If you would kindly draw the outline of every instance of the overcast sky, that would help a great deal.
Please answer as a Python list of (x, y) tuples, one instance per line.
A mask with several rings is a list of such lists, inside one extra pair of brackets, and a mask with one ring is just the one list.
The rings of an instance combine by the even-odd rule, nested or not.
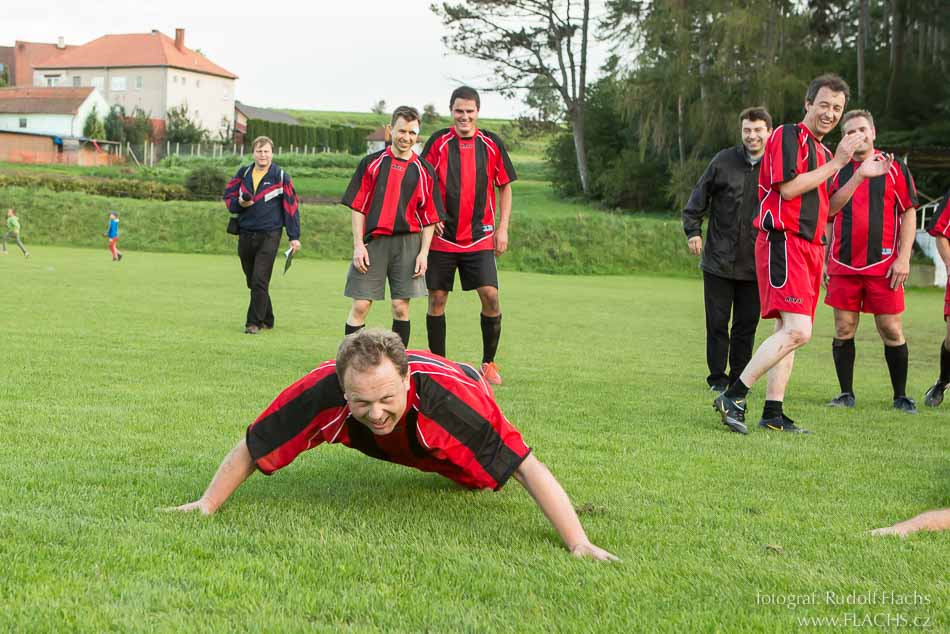
[[(212, 61), (239, 76), (235, 98), (250, 105), (321, 110), (366, 111), (380, 98), (391, 108), (404, 103), (420, 107), (433, 102), (438, 112), (446, 114), (448, 97), (459, 81), (483, 87), (491, 67), (483, 63), (472, 63), (447, 51), (441, 41), (445, 29), (429, 8), (431, 0), (320, 0), (307, 2), (292, 0), (250, 3), (216, 0), (170, 0), (153, 3), (131, 3), (126, 0), (89, 0), (16, 2), (15, 12), (6, 1), (0, 21), (0, 46), (11, 46), (15, 40), (54, 42), (62, 35), (68, 44), (83, 44), (108, 33), (143, 33), (155, 28), (174, 38), (175, 28), (185, 28), (185, 46), (200, 50)], [(527, 110), (518, 100), (507, 100), (494, 93), (482, 96), (482, 115), (489, 117), (512, 117)], [(263, 11), (250, 11), (254, 5)]]

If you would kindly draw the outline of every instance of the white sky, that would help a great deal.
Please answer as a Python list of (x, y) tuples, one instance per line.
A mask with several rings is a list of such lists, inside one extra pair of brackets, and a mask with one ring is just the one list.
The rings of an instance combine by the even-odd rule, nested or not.
[[(80, 45), (109, 33), (145, 33), (156, 28), (172, 38), (176, 28), (184, 28), (187, 47), (201, 50), (210, 60), (238, 75), (236, 99), (254, 106), (366, 112), (378, 99), (385, 99), (389, 108), (405, 103), (419, 107), (434, 102), (439, 113), (448, 114), (447, 97), (460, 81), (483, 87), (491, 66), (469, 61), (447, 51), (440, 39), (446, 30), (429, 8), (431, 0), (275, 0), (252, 3), (216, 0), (172, 0), (144, 3), (126, 0), (6, 0), (0, 4), (0, 46), (10, 46), (17, 40), (55, 43), (60, 35), (70, 44)], [(528, 110), (519, 100), (507, 100), (496, 93), (482, 93), (482, 115), (488, 117), (511, 117)]]

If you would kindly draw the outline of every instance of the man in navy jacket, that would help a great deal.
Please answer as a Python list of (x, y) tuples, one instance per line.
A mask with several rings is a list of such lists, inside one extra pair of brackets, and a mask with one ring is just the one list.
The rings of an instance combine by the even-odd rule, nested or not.
[(272, 162), (274, 141), (262, 135), (253, 141), (254, 164), (240, 168), (227, 186), (224, 195), (224, 201), (229, 211), (237, 215), (239, 227), (238, 252), (250, 294), (250, 301), (245, 322), (245, 334), (257, 334), (262, 329), (274, 328), (275, 319), (269, 292), (269, 284), (280, 241), (282, 228), (286, 230), (291, 250), (295, 253), (300, 247), (299, 237), (300, 233), (298, 201), (289, 175)]

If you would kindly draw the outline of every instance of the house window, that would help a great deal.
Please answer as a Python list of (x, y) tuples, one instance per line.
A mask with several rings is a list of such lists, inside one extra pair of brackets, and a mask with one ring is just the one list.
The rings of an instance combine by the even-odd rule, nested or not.
[(178, 83), (178, 76), (174, 76), (173, 74), (173, 83), (176, 84)]
[(142, 76), (136, 76), (135, 85), (136, 90), (142, 90), (144, 86), (144, 80)]
[(23, 117), (24, 118), (19, 118), (19, 127), (22, 128), (26, 128), (27, 126), (27, 118)]
[(200, 79), (197, 79), (195, 82), (195, 86), (198, 87), (200, 87)]
[(112, 77), (110, 86), (112, 91), (125, 91), (127, 88), (126, 77), (122, 76), (118, 76), (116, 77)]
[(104, 87), (104, 78), (100, 76), (98, 77), (93, 77), (91, 80), (91, 86), (98, 90), (102, 91)]
[(50, 87), (54, 87), (58, 85), (60, 77), (59, 75), (45, 75), (46, 82), (46, 86)]
[(73, 76), (72, 79), (72, 86), (75, 87), (81, 87), (81, 77), (79, 76)]

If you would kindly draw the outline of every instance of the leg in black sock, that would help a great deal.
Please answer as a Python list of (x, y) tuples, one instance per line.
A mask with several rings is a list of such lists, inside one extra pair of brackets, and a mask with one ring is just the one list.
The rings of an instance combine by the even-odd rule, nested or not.
[(502, 314), (492, 317), (488, 317), (481, 313), (481, 326), (483, 341), (483, 363), (489, 363), (494, 361), (495, 356), (500, 338)]
[(741, 378), (737, 378), (729, 388), (723, 393), (726, 397), (734, 400), (738, 398), (745, 398), (748, 393), (750, 388), (742, 382)]
[(408, 348), (410, 336), (410, 320), (401, 320), (393, 319), (392, 324), (392, 331), (399, 335), (404, 345)]
[(345, 336), (355, 333), (364, 328), (364, 325), (355, 326), (348, 324), (350, 323), (345, 323)]
[(833, 341), (833, 357), (837, 376), (841, 393), (854, 395), (853, 386), (854, 365), (856, 355), (854, 339), (841, 339), (835, 338)]
[(887, 363), (893, 390), (894, 399), (906, 396), (906, 382), (908, 370), (908, 349), (906, 343), (898, 346), (884, 346), (885, 358)]
[(783, 402), (781, 401), (766, 400), (764, 405), (762, 418), (766, 420), (777, 418), (782, 416), (783, 412)]
[(427, 335), (429, 348), (432, 353), (445, 357), (446, 353), (446, 320), (444, 314), (436, 316), (427, 314), (426, 319)]
[(946, 340), (941, 344), (940, 355), (940, 373), (939, 382), (945, 385), (950, 384), (950, 351), (947, 347), (947, 342)]

